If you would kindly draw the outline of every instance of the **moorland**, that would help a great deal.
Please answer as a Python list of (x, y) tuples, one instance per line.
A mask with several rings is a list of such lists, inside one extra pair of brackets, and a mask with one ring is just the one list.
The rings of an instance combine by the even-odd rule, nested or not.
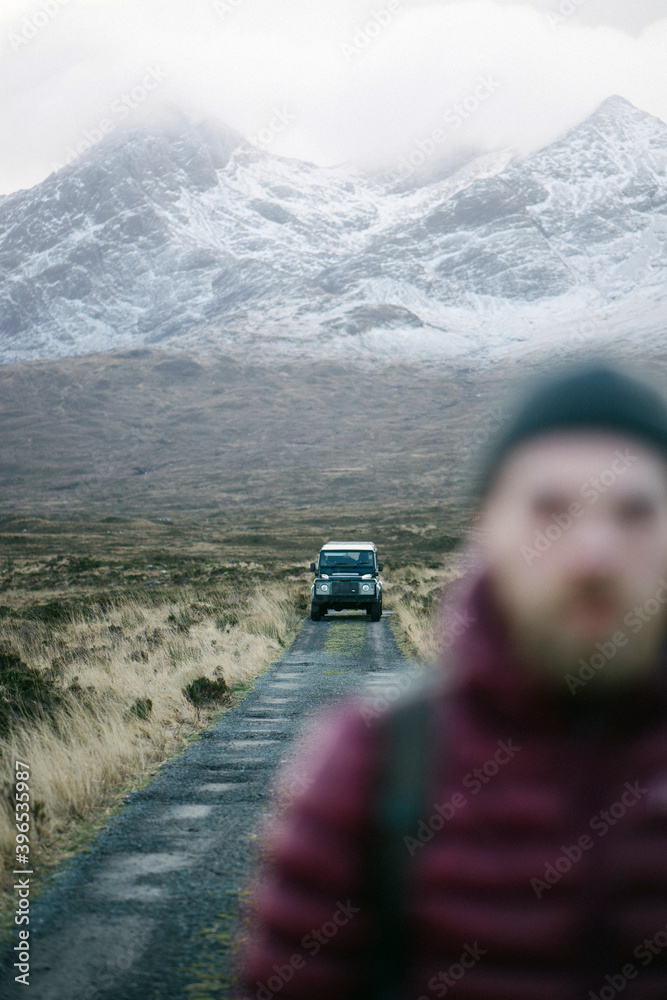
[[(30, 760), (33, 801), (31, 836), (32, 860), (42, 881), (62, 859), (81, 848), (122, 803), (125, 793), (143, 782), (247, 691), (257, 674), (285, 652), (308, 614), (310, 563), (325, 540), (349, 537), (374, 539), (385, 565), (386, 603), (396, 637), (410, 656), (428, 660), (436, 654), (435, 609), (443, 586), (457, 574), (457, 552), (474, 523), (470, 476), (480, 451), (506, 421), (509, 410), (501, 395), (509, 385), (544, 370), (544, 363), (512, 357), (506, 364), (425, 365), (282, 361), (273, 365), (246, 364), (232, 357), (201, 357), (152, 349), (0, 367), (0, 787), (0, 856), (8, 863), (15, 843), (13, 761)], [(6, 919), (11, 898), (11, 879), (0, 887), (0, 909)], [(645, 359), (659, 379), (667, 368), (662, 356)]]

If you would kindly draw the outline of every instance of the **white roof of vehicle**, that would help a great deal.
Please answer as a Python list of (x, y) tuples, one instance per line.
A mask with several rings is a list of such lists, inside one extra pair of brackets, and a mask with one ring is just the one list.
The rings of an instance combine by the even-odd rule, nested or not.
[(375, 543), (368, 541), (330, 541), (322, 546), (322, 550), (332, 549), (336, 550), (341, 549), (347, 549), (356, 550), (367, 549), (376, 550), (376, 546)]

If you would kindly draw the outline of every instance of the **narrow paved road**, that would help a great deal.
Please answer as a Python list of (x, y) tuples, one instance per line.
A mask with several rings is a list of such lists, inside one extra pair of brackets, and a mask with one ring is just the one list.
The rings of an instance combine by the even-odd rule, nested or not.
[(15, 982), (11, 946), (3, 951), (0, 969), (0, 996), (5, 1000), (28, 996), (32, 1000), (209, 1000), (234, 997), (230, 944), (238, 916), (239, 896), (253, 864), (254, 829), (267, 801), (271, 778), (309, 714), (323, 704), (346, 693), (356, 685), (391, 690), (409, 665), (395, 643), (386, 614), (380, 622), (372, 623), (364, 616), (339, 614), (317, 623), (307, 622), (290, 651), (257, 682), (252, 692), (181, 756), (163, 768), (149, 787), (132, 795), (127, 807), (113, 820), (89, 850), (65, 866), (31, 910), (31, 967), (29, 988)]

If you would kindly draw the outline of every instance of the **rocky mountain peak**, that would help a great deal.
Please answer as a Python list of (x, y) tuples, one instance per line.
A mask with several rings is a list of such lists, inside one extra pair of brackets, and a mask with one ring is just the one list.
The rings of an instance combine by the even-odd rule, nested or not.
[[(0, 200), (0, 361), (53, 357), (157, 343), (177, 347), (272, 354), (370, 353), (463, 356), (529, 334), (533, 327), (551, 323), (554, 313), (589, 315), (592, 304), (629, 303), (663, 288), (667, 233), (667, 126), (619, 97), (611, 97), (588, 119), (521, 163), (493, 156), (455, 174), (406, 191), (390, 189), (344, 169), (323, 168), (259, 151), (231, 129), (174, 114), (157, 124), (115, 133), (33, 189)], [(663, 323), (653, 299), (650, 322)]]

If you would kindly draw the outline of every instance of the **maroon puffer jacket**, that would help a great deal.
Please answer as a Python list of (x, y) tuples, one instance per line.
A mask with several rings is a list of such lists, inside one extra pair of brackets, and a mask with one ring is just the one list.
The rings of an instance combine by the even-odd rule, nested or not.
[[(412, 891), (407, 910), (414, 959), (403, 994), (412, 1000), (452, 997), (480, 1000), (661, 1000), (667, 999), (667, 689), (661, 664), (648, 684), (606, 701), (594, 677), (585, 688), (548, 693), (512, 659), (482, 578), (472, 591), (465, 609), (473, 622), (454, 650), (455, 682), (435, 697), (440, 736), (424, 817), (406, 846), (410, 858)], [(244, 949), (244, 996), (259, 1000), (344, 1000), (366, 997), (372, 918), (368, 873), (374, 844), (373, 805), (379, 769), (378, 728), (359, 705), (333, 714), (309, 759), (309, 777), (298, 776), (305, 789), (271, 827), (266, 865), (254, 893), (252, 925)]]

